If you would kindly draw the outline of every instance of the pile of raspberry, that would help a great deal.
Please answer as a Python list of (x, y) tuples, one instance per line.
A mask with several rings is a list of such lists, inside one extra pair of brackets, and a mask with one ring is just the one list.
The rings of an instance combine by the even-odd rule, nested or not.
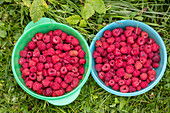
[(121, 28), (117, 28), (111, 31), (109, 30), (104, 31), (103, 36), (101, 39), (96, 41), (95, 46), (96, 48), (93, 54), (96, 63), (95, 68), (98, 73), (98, 75), (101, 80), (105, 82), (106, 86), (111, 86), (113, 90), (118, 90), (123, 93), (134, 92), (137, 90), (141, 90), (141, 88), (146, 88), (150, 82), (155, 80), (156, 71), (152, 68), (156, 68), (159, 67), (159, 63), (161, 59), (159, 55), (159, 45), (155, 43), (154, 39), (150, 38), (148, 38), (148, 33), (144, 31), (141, 31), (141, 28), (137, 27), (127, 26), (125, 30)]
[(54, 97), (64, 95), (66, 91), (67, 92), (71, 91), (76, 87), (78, 86), (79, 82), (79, 80), (83, 78), (83, 75), (85, 71), (84, 65), (87, 61), (83, 58), (85, 57), (85, 53), (82, 49), (82, 48), (79, 44), (79, 40), (73, 36), (69, 35), (68, 35), (60, 30), (56, 30), (53, 32), (54, 31), (49, 31), (49, 33), (37, 33), (27, 45), (27, 46), (23, 48), (25, 49), (20, 51), (20, 54), (21, 58), (19, 59), (19, 63), (21, 66), (22, 78), (24, 79), (26, 86), (34, 91), (39, 94), (43, 94), (45, 96), (52, 96)]

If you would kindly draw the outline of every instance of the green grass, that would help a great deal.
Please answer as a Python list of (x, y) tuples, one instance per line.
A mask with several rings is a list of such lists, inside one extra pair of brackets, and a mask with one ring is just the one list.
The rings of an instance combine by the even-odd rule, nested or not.
[[(131, 112), (136, 113), (147, 112), (155, 113), (170, 112), (170, 57), (170, 20), (169, 22), (170, 14), (170, 2), (162, 0), (152, 0), (152, 2), (148, 2), (147, 0), (140, 1), (136, 0), (130, 1), (132, 0), (120, 1), (114, 1), (104, 0), (106, 6), (108, 10), (106, 14), (102, 15), (95, 13), (91, 18), (87, 20), (87, 27), (82, 28), (76, 25), (69, 25), (75, 28), (83, 35), (90, 45), (90, 43), (95, 34), (104, 26), (108, 24), (117, 20), (130, 19), (141, 21), (153, 27), (161, 36), (166, 46), (168, 55), (168, 63), (165, 74), (159, 83), (151, 90), (141, 95), (133, 97), (121, 97), (113, 95), (107, 92), (100, 87), (94, 80), (91, 75), (83, 87), (79, 96), (74, 102), (68, 105), (60, 107), (52, 105), (45, 101), (34, 98), (22, 90), (14, 78), (11, 68), (11, 56), (13, 48), (17, 40), (21, 35), (25, 27), (31, 20), (29, 13), (29, 9), (20, 2), (20, 0), (5, 0), (10, 2), (5, 2), (2, 4), (0, 0), (0, 5), (0, 99), (0, 112), (4, 113), (13, 112), (17, 113), (19, 112), (23, 113), (32, 112), (48, 112), (68, 113), (72, 112), (77, 113), (83, 112), (100, 113), (100, 112), (107, 113), (111, 112), (112, 113), (117, 112), (124, 113)], [(70, 0), (56, 0), (53, 5), (48, 2), (49, 6), (49, 10), (44, 15), (57, 21), (62, 23), (67, 24), (66, 18), (72, 15), (80, 15), (82, 5), (79, 0), (74, 0), (74, 2)], [(85, 1), (81, 0), (83, 2)]]

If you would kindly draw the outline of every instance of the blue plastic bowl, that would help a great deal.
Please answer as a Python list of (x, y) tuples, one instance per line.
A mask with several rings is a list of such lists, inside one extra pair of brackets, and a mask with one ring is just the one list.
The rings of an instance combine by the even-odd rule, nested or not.
[(142, 94), (150, 90), (151, 89), (159, 82), (163, 75), (165, 71), (167, 63), (167, 54), (165, 45), (162, 39), (158, 33), (151, 27), (144, 23), (138, 21), (130, 20), (123, 20), (115, 22), (114, 22), (106, 26), (99, 31), (94, 38), (90, 46), (92, 56), (95, 49), (95, 44), (96, 40), (99, 40), (102, 36), (104, 31), (107, 30), (112, 30), (116, 28), (123, 28), (123, 29), (127, 26), (140, 27), (142, 30), (147, 32), (149, 36), (149, 38), (153, 38), (160, 47), (160, 55), (161, 59), (159, 67), (155, 69), (156, 73), (156, 77), (155, 80), (148, 84), (150, 85), (144, 89), (142, 89), (139, 91), (134, 92), (130, 93), (122, 93), (119, 91), (114, 90), (110, 87), (106, 86), (104, 82), (98, 77), (98, 74), (96, 70), (95, 69), (95, 61), (93, 57), (92, 60), (92, 68), (91, 73), (96, 82), (104, 89), (109, 92), (116, 95), (121, 96), (134, 96)]

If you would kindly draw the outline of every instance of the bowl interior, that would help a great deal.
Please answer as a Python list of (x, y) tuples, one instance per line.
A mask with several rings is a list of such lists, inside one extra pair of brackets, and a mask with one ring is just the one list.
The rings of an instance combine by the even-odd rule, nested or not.
[[(83, 78), (84, 79), (80, 80), (79, 86), (72, 91), (73, 92), (78, 89), (81, 88), (87, 79), (89, 75), (90, 68), (89, 64), (91, 61), (91, 54), (88, 47), (87, 43), (82, 35), (72, 28), (66, 25), (58, 23), (45, 23), (47, 24), (42, 24), (32, 28), (27, 32), (23, 34), (17, 42), (14, 48), (13, 53), (12, 65), (14, 73), (15, 79), (16, 77), (17, 82), (20, 81), (19, 83), (22, 88), (27, 90), (30, 94), (30, 92), (36, 96), (45, 97), (40, 99), (49, 98), (58, 98), (56, 97), (47, 97), (40, 95), (37, 94), (33, 91), (25, 86), (25, 83), (21, 76), (21, 72), (20, 70), (21, 66), (18, 62), (20, 57), (19, 52), (24, 49), (25, 46), (27, 46), (27, 44), (30, 40), (31, 42), (32, 36), (33, 38), (35, 34), (39, 32), (46, 33), (47, 33), (52, 30), (53, 31), (57, 29), (61, 29), (62, 31), (67, 33), (68, 35), (72, 35), (78, 39), (82, 48), (86, 53), (85, 57), (86, 61), (86, 64), (84, 65), (85, 69), (85, 74), (84, 72)], [(69, 93), (64, 94), (66, 95), (60, 96), (61, 97), (65, 96)], [(83, 84), (81, 83), (84, 82)]]
[[(161, 38), (157, 32), (154, 29), (147, 25), (141, 22), (130, 20), (124, 20), (120, 21), (115, 22), (117, 23), (112, 23), (105, 27), (97, 33), (97, 34), (93, 40), (93, 41), (90, 46), (91, 51), (92, 55), (95, 49), (95, 41), (100, 39), (103, 35), (103, 32), (106, 30), (112, 30), (116, 28), (121, 28), (125, 29), (126, 26), (140, 27), (142, 30), (147, 32), (149, 36), (149, 38), (153, 38), (160, 47), (159, 50), (160, 50), (160, 54), (161, 60), (159, 64), (160, 64), (158, 68), (154, 69), (156, 72), (156, 77), (155, 81), (151, 82), (147, 88), (140, 90), (142, 91), (138, 91), (131, 93), (121, 93), (120, 91), (116, 91), (114, 90), (110, 87), (106, 86), (104, 82), (98, 77), (98, 74), (96, 70), (95, 69), (95, 61), (93, 57), (92, 60), (92, 74), (94, 78), (98, 83), (103, 88), (111, 93), (116, 94), (122, 96), (133, 96), (138, 95), (145, 92), (149, 90), (154, 86), (157, 84), (163, 75), (163, 74), (165, 70), (164, 68), (166, 67), (166, 49), (164, 44)], [(152, 87), (150, 87), (151, 85)]]

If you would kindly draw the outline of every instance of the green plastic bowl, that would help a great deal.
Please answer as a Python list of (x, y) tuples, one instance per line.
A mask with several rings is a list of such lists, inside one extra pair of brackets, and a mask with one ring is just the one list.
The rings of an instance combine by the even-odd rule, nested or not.
[[(13, 50), (11, 62), (12, 62), (12, 70), (15, 78), (18, 84), (20, 85), (22, 89), (32, 96), (39, 99), (48, 101), (50, 103), (54, 105), (60, 105), (58, 106), (66, 105), (74, 101), (78, 96), (82, 87), (85, 83), (87, 80), (89, 76), (92, 64), (92, 59), (89, 47), (86, 41), (82, 35), (77, 31), (71, 27), (57, 22), (51, 19), (47, 18), (42, 18), (37, 22), (35, 23), (31, 22), (27, 25), (22, 36), (19, 38)], [(85, 69), (85, 74), (84, 72), (83, 78), (80, 82), (78, 86), (73, 91), (69, 92), (62, 96), (56, 97), (49, 97), (41, 95), (38, 94), (25, 86), (25, 83), (21, 76), (20, 66), (18, 62), (20, 57), (19, 52), (24, 49), (24, 48), (30, 40), (31, 42), (32, 36), (33, 38), (35, 34), (39, 32), (46, 33), (52, 30), (57, 30), (55, 29), (60, 29), (70, 35), (72, 35), (78, 39), (82, 48), (86, 53), (85, 57), (86, 61), (86, 64), (84, 65)]]

